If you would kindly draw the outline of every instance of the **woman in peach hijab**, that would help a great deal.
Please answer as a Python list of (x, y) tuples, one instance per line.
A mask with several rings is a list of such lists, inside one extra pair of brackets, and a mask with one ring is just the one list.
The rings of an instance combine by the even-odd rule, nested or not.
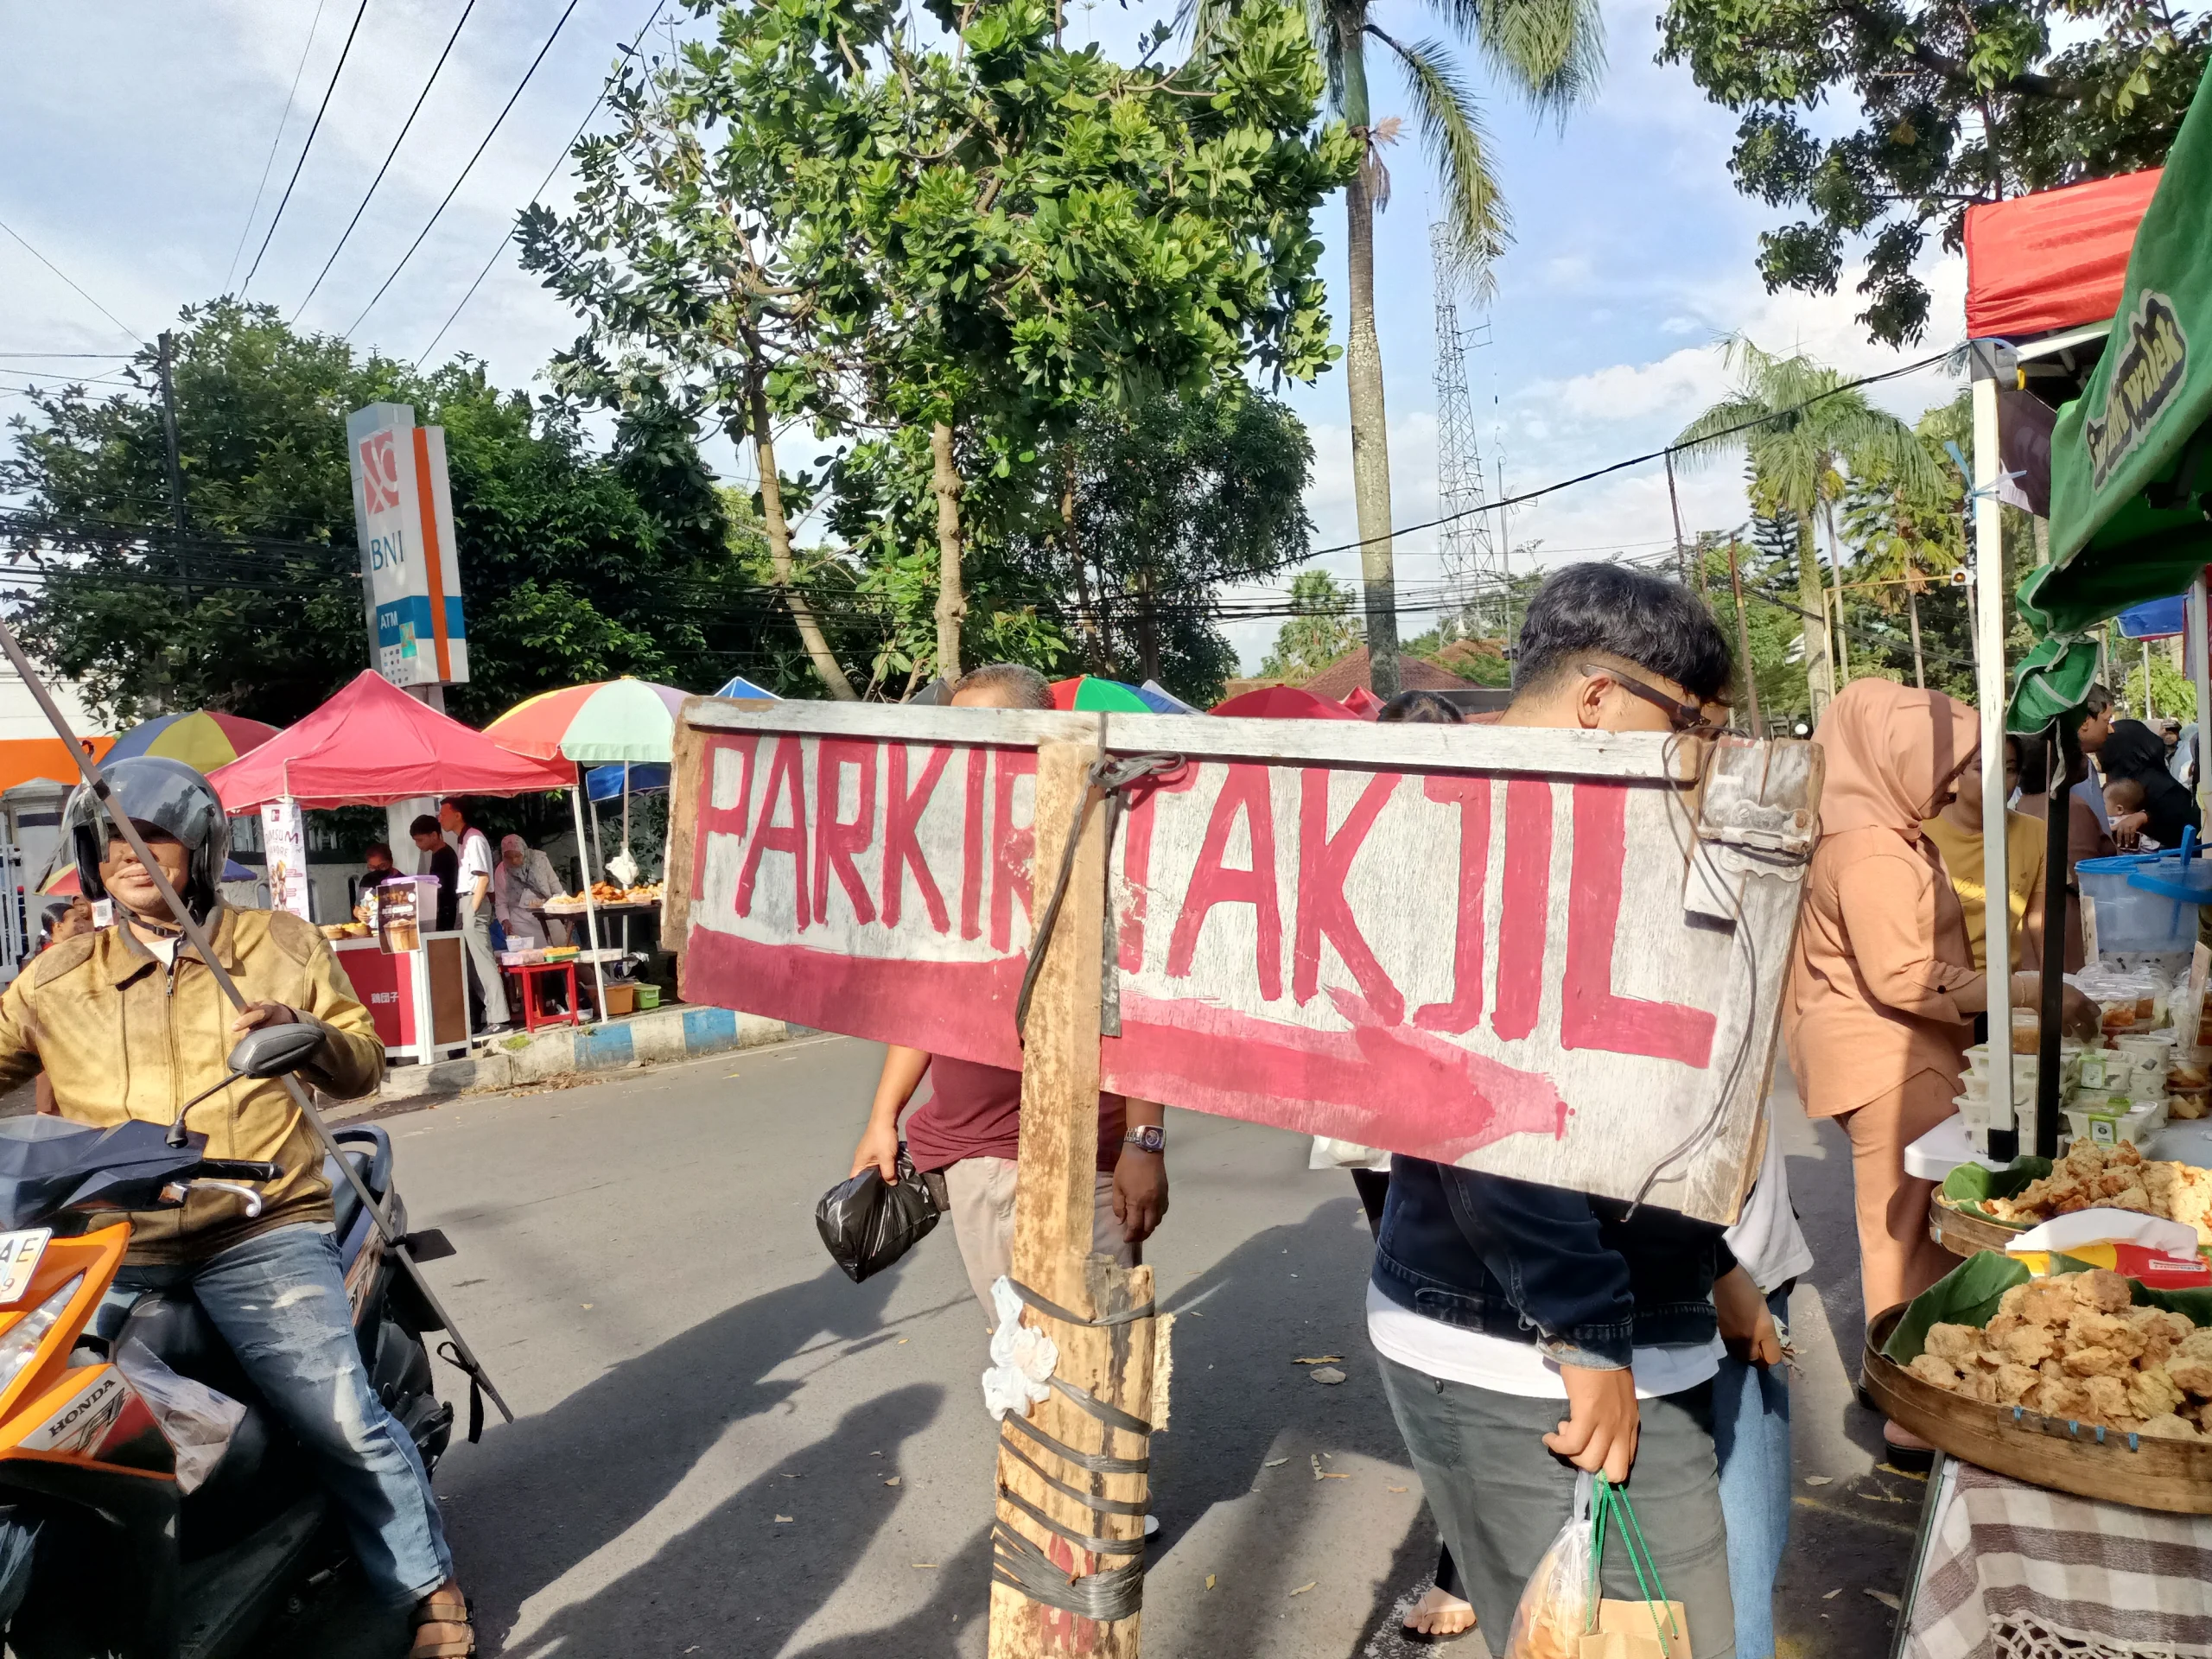
[[(1864, 1306), (1868, 1318), (1919, 1294), (1955, 1263), (1929, 1236), (1927, 1216), (1933, 1184), (1905, 1176), (1903, 1149), (1953, 1113), (1974, 1015), (1989, 1007), (1989, 983), (1972, 965), (1960, 908), (1938, 855), (1919, 827), (1949, 799), (1958, 772), (1978, 760), (1978, 715), (1943, 694), (1867, 678), (1850, 684), (1826, 709), (1814, 739), (1826, 753), (1819, 841), (1811, 865), (1783, 1007), (1790, 1063), (1809, 1116), (1837, 1118), (1851, 1140)], [(2011, 1001), (2033, 1004), (2037, 976), (2014, 975)], [(1909, 1447), (1916, 1442), (1890, 1425), (1891, 1444)]]

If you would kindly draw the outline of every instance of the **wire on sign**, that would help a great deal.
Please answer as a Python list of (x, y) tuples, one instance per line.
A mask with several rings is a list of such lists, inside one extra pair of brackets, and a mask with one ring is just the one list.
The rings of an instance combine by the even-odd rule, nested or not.
[(303, 147), (254, 261), (240, 287), (241, 296), (247, 290), (280, 223), (339, 81), (369, 1), (360, 0), (360, 3)]
[(451, 52), (477, 1), (467, 0), (454, 29), (391, 146), (328, 258), (293, 314), (291, 321), (296, 322), (333, 267), (392, 162)]
[(558, 21), (490, 128), (435, 210), (395, 267), (346, 331), (344, 338), (348, 340), (399, 276), (435, 224), (493, 139), (577, 7), (578, 0), (569, 0)]

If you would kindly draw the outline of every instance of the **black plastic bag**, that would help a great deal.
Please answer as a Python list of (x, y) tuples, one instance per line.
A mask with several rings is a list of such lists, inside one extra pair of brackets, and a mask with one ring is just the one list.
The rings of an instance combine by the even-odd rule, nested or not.
[(817, 1206), (816, 1223), (826, 1248), (841, 1269), (856, 1283), (893, 1264), (938, 1224), (941, 1205), (922, 1175), (917, 1173), (902, 1145), (896, 1162), (897, 1181), (887, 1184), (874, 1164), (829, 1190)]

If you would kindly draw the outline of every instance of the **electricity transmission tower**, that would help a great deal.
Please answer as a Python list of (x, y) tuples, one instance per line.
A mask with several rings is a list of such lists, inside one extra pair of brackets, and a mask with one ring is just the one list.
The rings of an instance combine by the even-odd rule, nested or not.
[(1438, 422), (1438, 467), (1443, 578), (1459, 608), (1445, 624), (1446, 632), (1502, 633), (1505, 625), (1507, 560), (1503, 525), (1493, 525), (1491, 513), (1482, 511), (1487, 501), (1484, 467), (1467, 380), (1466, 352), (1470, 341), (1478, 350), (1490, 344), (1486, 321), (1463, 332), (1459, 317), (1451, 229), (1439, 222), (1430, 229), (1435, 296), (1434, 389)]

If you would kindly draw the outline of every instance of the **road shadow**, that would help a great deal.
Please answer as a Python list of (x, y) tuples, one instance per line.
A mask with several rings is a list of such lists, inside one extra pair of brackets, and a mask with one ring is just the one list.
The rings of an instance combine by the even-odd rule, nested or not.
[[(488, 1428), (480, 1446), (456, 1446), (438, 1472), (448, 1537), (474, 1602), (486, 1652), (495, 1651), (524, 1601), (636, 1525), (667, 1496), (734, 1424), (781, 1408), (814, 1372), (892, 1336), (884, 1311), (904, 1272), (898, 1268), (853, 1286), (834, 1268), (748, 1300), (607, 1370), (545, 1412)], [(881, 1426), (909, 1433), (935, 1411), (937, 1389), (923, 1414), (912, 1389), (884, 1398), (901, 1402)], [(797, 1590), (791, 1580), (762, 1584), (762, 1594), (786, 1612)], [(623, 1651), (620, 1643), (570, 1649), (583, 1653)]]

